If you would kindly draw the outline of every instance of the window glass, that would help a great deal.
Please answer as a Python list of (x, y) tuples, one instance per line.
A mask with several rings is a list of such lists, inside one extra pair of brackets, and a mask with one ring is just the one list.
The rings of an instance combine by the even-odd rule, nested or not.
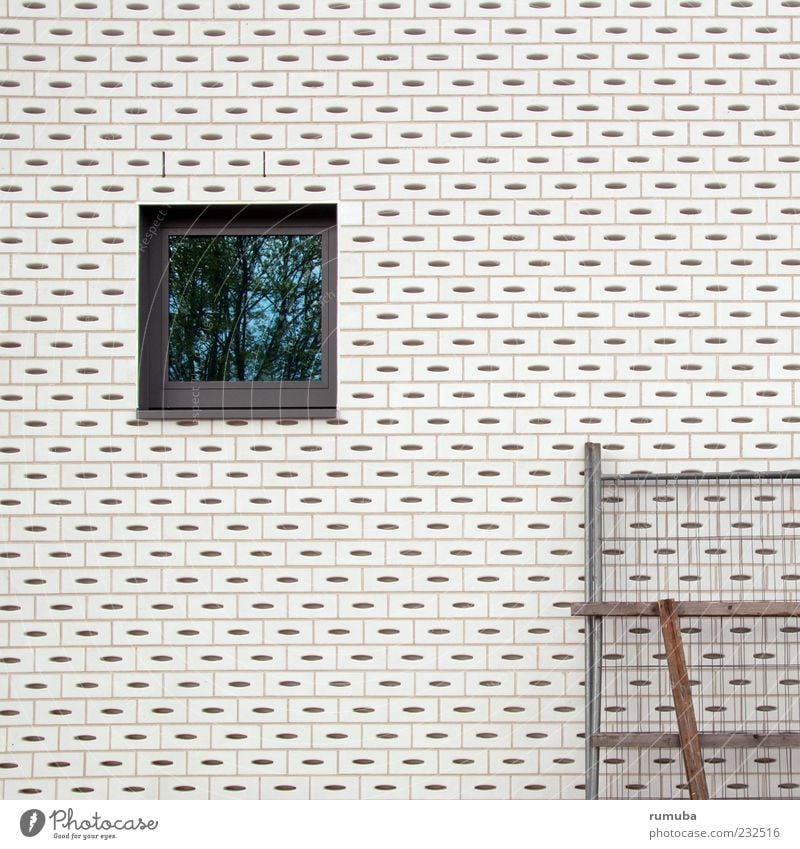
[(258, 235), (224, 234), (216, 236), (189, 235), (169, 236), (169, 299), (168, 380), (179, 381), (318, 381), (322, 374), (322, 247), (320, 235)]

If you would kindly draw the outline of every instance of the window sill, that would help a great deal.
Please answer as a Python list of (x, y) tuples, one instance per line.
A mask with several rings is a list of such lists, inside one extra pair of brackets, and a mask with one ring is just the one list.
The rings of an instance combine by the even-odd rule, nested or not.
[(214, 419), (218, 420), (233, 419), (304, 419), (335, 418), (338, 414), (336, 408), (233, 408), (215, 409), (190, 408), (186, 409), (136, 409), (136, 417), (143, 420), (181, 420)]

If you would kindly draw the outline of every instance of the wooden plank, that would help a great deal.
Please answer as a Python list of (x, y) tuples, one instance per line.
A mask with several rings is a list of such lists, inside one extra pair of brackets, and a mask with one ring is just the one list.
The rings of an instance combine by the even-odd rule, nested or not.
[[(800, 616), (800, 603), (794, 602), (759, 601), (736, 601), (730, 602), (722, 601), (712, 602), (697, 601), (693, 602), (676, 602), (678, 616), (707, 616), (718, 617), (741, 616), (766, 617), (789, 617)], [(645, 602), (580, 602), (571, 604), (571, 615), (579, 616), (659, 616), (657, 603)]]
[(658, 616), (656, 603), (640, 602), (579, 602), (570, 604), (571, 615), (576, 616)]
[[(702, 747), (723, 748), (800, 748), (800, 733), (790, 732), (771, 732), (763, 734), (739, 732), (723, 733), (708, 733), (700, 732), (699, 736)], [(600, 732), (592, 736), (592, 745), (597, 748), (632, 748), (639, 749), (662, 748), (680, 748), (680, 738), (678, 734), (654, 732)]]
[(690, 798), (694, 800), (709, 799), (702, 755), (702, 749), (698, 733), (680, 629), (680, 622), (676, 602), (672, 599), (664, 599), (657, 602), (677, 718), (681, 749), (689, 788)]

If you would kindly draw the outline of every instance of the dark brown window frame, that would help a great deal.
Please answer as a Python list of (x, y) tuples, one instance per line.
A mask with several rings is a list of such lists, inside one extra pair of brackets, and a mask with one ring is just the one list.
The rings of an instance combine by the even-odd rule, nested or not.
[[(181, 205), (164, 206), (140, 205), (139, 256), (139, 395), (137, 415), (141, 418), (317, 418), (335, 415), (337, 402), (337, 334), (336, 313), (337, 273), (336, 206), (332, 204), (286, 205), (251, 204), (203, 206)], [(233, 233), (318, 234), (322, 237), (322, 379), (318, 381), (176, 382), (168, 380), (168, 236), (190, 233), (206, 235), (223, 232)]]

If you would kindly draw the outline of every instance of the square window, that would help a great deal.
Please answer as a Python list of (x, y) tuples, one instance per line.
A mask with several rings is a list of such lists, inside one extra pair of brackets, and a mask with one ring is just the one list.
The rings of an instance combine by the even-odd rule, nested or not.
[(320, 417), (336, 413), (336, 206), (324, 205), (260, 205), (203, 207), (182, 206), (140, 207), (139, 416), (147, 418)]

